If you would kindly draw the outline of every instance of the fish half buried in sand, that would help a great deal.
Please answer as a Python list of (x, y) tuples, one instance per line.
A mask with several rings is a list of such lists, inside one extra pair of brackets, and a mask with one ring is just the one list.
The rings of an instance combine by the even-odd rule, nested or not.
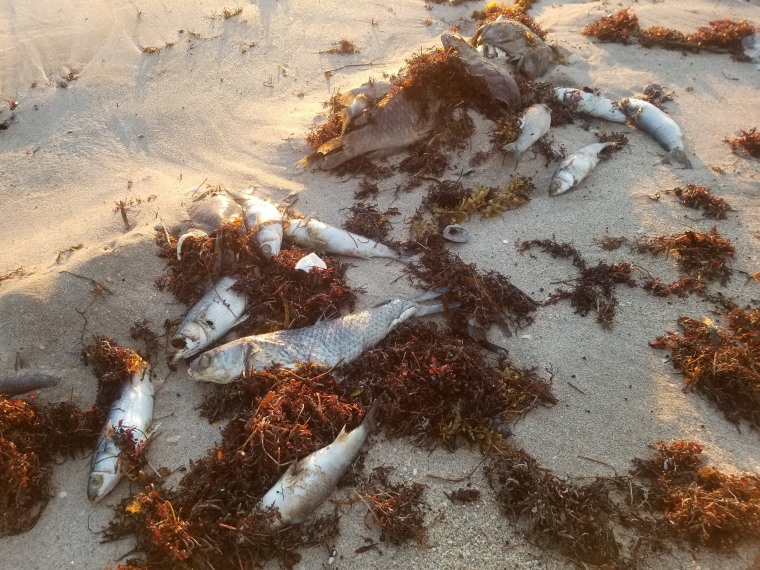
[(91, 466), (87, 489), (87, 495), (90, 500), (97, 502), (105, 496), (115, 487), (122, 477), (121, 464), (121, 451), (118, 440), (122, 437), (134, 437), (136, 447), (142, 447), (146, 445), (148, 437), (147, 433), (153, 419), (154, 389), (150, 376), (150, 367), (143, 360), (141, 369), (133, 373), (130, 381), (124, 384), (121, 395), (111, 406), (104, 426), (92, 455)]
[(523, 113), (520, 123), (520, 133), (517, 140), (507, 145), (503, 149), (504, 151), (511, 154), (515, 157), (515, 168), (517, 167), (523, 155), (535, 142), (548, 133), (551, 123), (551, 111), (546, 105), (538, 103), (531, 106)]
[(304, 248), (322, 251), (328, 253), (368, 259), (373, 257), (405, 260), (399, 253), (384, 245), (371, 239), (325, 223), (313, 218), (303, 218), (288, 221), (284, 227), (285, 236), (291, 239), (298, 245)]
[(410, 318), (444, 312), (443, 304), (423, 305), (419, 302), (440, 296), (440, 292), (424, 295), (414, 300), (400, 299), (392, 300), (371, 309), (351, 314), (337, 319), (322, 321), (312, 326), (240, 338), (205, 352), (192, 362), (188, 370), (188, 375), (196, 380), (226, 384), (245, 373), (264, 370), (274, 365), (292, 368), (300, 362), (313, 362), (329, 366), (350, 362), (358, 357), (366, 350), (379, 342), (399, 325)]
[(190, 219), (187, 230), (179, 238), (177, 244), (177, 259), (181, 260), (181, 249), (184, 241), (188, 236), (205, 237), (221, 228), (224, 223), (231, 223), (243, 219), (243, 209), (229, 195), (219, 193), (193, 203), (188, 209)]
[(44, 388), (55, 386), (60, 382), (60, 378), (51, 375), (39, 373), (20, 372), (14, 374), (0, 375), (0, 394), (5, 394), (11, 396), (25, 393)]
[(492, 98), (514, 111), (520, 110), (521, 98), (519, 88), (510, 74), (503, 68), (487, 60), (458, 33), (446, 32), (441, 35), (441, 41), (444, 47), (455, 49), (459, 58), (464, 64), (470, 74), (483, 80), (488, 88), (489, 94)]
[(360, 425), (349, 433), (343, 428), (333, 443), (290, 465), (278, 481), (264, 496), (258, 507), (263, 510), (274, 509), (278, 510), (278, 516), (273, 523), (274, 528), (305, 522), (308, 518), (329, 496), (355, 459), (373, 427), (380, 400), (376, 400)]
[(606, 148), (615, 144), (607, 141), (606, 143), (595, 143), (584, 147), (566, 158), (560, 165), (556, 171), (552, 179), (549, 192), (550, 196), (555, 196), (566, 193), (575, 188), (596, 166), (600, 159), (599, 154)]
[(172, 358), (173, 362), (192, 356), (205, 349), (224, 335), (230, 330), (248, 318), (244, 313), (247, 305), (247, 297), (243, 294), (233, 290), (233, 286), (237, 281), (233, 278), (225, 275), (192, 307), (169, 342), (176, 351)]
[(619, 103), (627, 115), (636, 125), (659, 143), (668, 153), (663, 159), (665, 163), (670, 164), (673, 160), (688, 169), (693, 168), (685, 153), (682, 132), (679, 126), (666, 114), (657, 107), (646, 101), (634, 98), (623, 98)]
[(559, 87), (554, 89), (555, 99), (562, 104), (569, 106), (574, 106), (576, 111), (579, 113), (619, 123), (624, 123), (628, 120), (628, 116), (624, 113), (618, 103), (592, 92), (585, 91), (580, 89)]
[(229, 191), (230, 195), (242, 206), (246, 227), (249, 232), (254, 232), (261, 252), (266, 259), (277, 256), (280, 252), (283, 234), (283, 221), (282, 214), (275, 204), (267, 200), (261, 199), (253, 194), (254, 190), (250, 188), (241, 192)]

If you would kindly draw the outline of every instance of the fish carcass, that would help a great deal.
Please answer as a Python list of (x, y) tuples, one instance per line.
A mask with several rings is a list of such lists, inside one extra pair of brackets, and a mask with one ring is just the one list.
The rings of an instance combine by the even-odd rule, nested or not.
[(284, 525), (303, 523), (332, 492), (355, 459), (373, 427), (380, 402), (376, 400), (360, 425), (349, 433), (343, 428), (333, 443), (290, 465), (278, 481), (264, 496), (259, 504), (261, 510), (276, 509), (278, 514), (273, 523), (273, 527), (278, 528)]
[(0, 375), (0, 394), (13, 395), (21, 394), (44, 388), (55, 386), (60, 382), (60, 378), (51, 375), (39, 373), (20, 372), (14, 374)]
[(533, 105), (526, 110), (521, 117), (520, 126), (520, 133), (517, 140), (505, 146), (503, 150), (513, 155), (516, 161), (515, 169), (519, 163), (523, 154), (537, 141), (542, 137), (547, 134), (551, 125), (551, 110), (544, 104), (539, 103)]
[(181, 260), (181, 251), (182, 245), (186, 238), (191, 236), (198, 237), (205, 237), (221, 228), (223, 224), (243, 220), (243, 209), (231, 197), (225, 194), (218, 193), (195, 202), (187, 209), (190, 218), (187, 229), (179, 238), (177, 244), (177, 259)]
[(398, 325), (412, 317), (443, 312), (443, 304), (424, 305), (419, 302), (434, 297), (428, 293), (415, 300), (397, 299), (386, 302), (376, 307), (332, 320), (321, 321), (314, 325), (298, 329), (284, 330), (241, 338), (212, 349), (200, 355), (189, 367), (188, 375), (196, 380), (226, 384), (245, 373), (264, 370), (274, 365), (292, 368), (300, 362), (313, 362), (329, 366), (350, 362), (379, 342)]
[(187, 358), (205, 349), (214, 342), (218, 340), (230, 330), (248, 318), (244, 313), (247, 305), (247, 296), (232, 289), (236, 281), (233, 277), (224, 276), (192, 307), (170, 340), (170, 344), (176, 351), (172, 358), (174, 362), (183, 358)]
[(137, 449), (147, 445), (148, 433), (153, 418), (154, 388), (150, 376), (150, 368), (146, 362), (141, 361), (140, 368), (132, 374), (130, 381), (124, 384), (120, 397), (112, 403), (106, 421), (93, 452), (87, 490), (87, 495), (90, 500), (97, 502), (105, 496), (115, 487), (122, 477), (121, 464), (121, 451), (118, 440), (121, 437), (133, 437)]
[(683, 134), (677, 123), (661, 110), (647, 101), (634, 98), (623, 98), (619, 103), (629, 118), (633, 120), (636, 126), (640, 128), (659, 143), (668, 153), (663, 159), (668, 165), (673, 160), (688, 169), (693, 168), (684, 150)]
[(554, 89), (555, 99), (562, 104), (569, 106), (574, 106), (577, 112), (591, 116), (619, 123), (625, 123), (628, 118), (618, 103), (594, 93), (579, 89), (558, 87)]
[(275, 204), (267, 200), (261, 199), (253, 194), (254, 190), (250, 188), (241, 192), (229, 191), (230, 195), (242, 206), (246, 227), (249, 232), (255, 232), (256, 239), (260, 250), (266, 258), (277, 256), (280, 252), (283, 234), (283, 221), (282, 214)]
[(575, 188), (597, 165), (600, 159), (599, 154), (606, 148), (615, 144), (607, 141), (606, 143), (596, 143), (586, 146), (569, 156), (563, 161), (555, 172), (551, 182), (549, 193), (551, 196), (555, 196), (566, 193)]
[(373, 80), (362, 85), (339, 94), (339, 101), (345, 108), (343, 112), (343, 124), (341, 134), (342, 137), (350, 127), (362, 125), (366, 123), (363, 117), (368, 109), (385, 97), (392, 87), (390, 83), (382, 81), (377, 81)]

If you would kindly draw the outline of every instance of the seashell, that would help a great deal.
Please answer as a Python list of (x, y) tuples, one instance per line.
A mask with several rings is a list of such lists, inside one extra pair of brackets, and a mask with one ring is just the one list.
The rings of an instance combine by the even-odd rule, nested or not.
[(457, 224), (453, 224), (448, 226), (443, 230), (442, 235), (446, 240), (458, 243), (467, 243), (470, 239), (470, 234), (468, 230), (462, 226)]

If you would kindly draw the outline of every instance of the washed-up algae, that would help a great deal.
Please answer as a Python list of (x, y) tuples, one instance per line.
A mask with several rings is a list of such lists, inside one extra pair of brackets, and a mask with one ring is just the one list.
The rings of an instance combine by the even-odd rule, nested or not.
[(746, 131), (741, 128), (737, 137), (725, 137), (722, 141), (729, 143), (733, 152), (739, 154), (746, 154), (755, 158), (760, 158), (760, 133), (758, 133), (756, 128), (752, 128)]
[(351, 215), (341, 226), (348, 231), (364, 236), (377, 241), (382, 241), (387, 239), (389, 233), (392, 228), (391, 221), (391, 217), (400, 215), (400, 211), (396, 208), (390, 208), (383, 212), (378, 208), (377, 204), (366, 204), (362, 202), (358, 202), (349, 208)]
[(677, 187), (671, 190), (666, 191), (666, 193), (675, 195), (681, 204), (687, 207), (704, 211), (704, 217), (715, 219), (726, 219), (726, 212), (732, 209), (729, 203), (722, 198), (715, 196), (711, 193), (710, 189), (705, 186), (699, 185), (688, 184), (683, 187)]
[(518, 0), (511, 5), (507, 5), (502, 1), (498, 2), (494, 1), (487, 3), (482, 11), (473, 11), (472, 18), (477, 21), (478, 27), (486, 23), (492, 22), (501, 16), (503, 18), (516, 21), (524, 25), (544, 41), (547, 35), (547, 31), (540, 26), (527, 12), (533, 3), (532, 1)]

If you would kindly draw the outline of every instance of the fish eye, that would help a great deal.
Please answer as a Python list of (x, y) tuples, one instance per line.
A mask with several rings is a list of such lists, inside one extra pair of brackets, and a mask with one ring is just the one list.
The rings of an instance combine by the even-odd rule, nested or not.
[(203, 370), (209, 367), (211, 363), (211, 358), (208, 354), (203, 354), (194, 363), (199, 370)]
[(184, 349), (187, 347), (186, 340), (184, 337), (176, 337), (171, 339), (170, 343), (172, 347), (178, 350)]

